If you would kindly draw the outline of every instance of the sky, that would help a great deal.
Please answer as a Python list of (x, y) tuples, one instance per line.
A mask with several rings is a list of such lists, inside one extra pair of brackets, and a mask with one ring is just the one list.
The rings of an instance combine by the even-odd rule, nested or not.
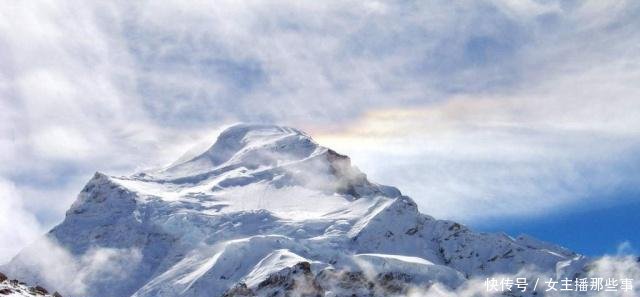
[(419, 203), (421, 211), (440, 218), (457, 220), (479, 230), (515, 234), (525, 232), (587, 254), (615, 253), (620, 246), (630, 253), (640, 246), (636, 215), (640, 210), (640, 3), (636, 1), (355, 1), (108, 1), (7, 1), (0, 2), (0, 251), (1, 263), (60, 221), (82, 187), (95, 171), (119, 176), (168, 164), (197, 143), (213, 142), (221, 127), (238, 122), (278, 123), (303, 129), (321, 144), (351, 156), (354, 163), (374, 181), (396, 186)]

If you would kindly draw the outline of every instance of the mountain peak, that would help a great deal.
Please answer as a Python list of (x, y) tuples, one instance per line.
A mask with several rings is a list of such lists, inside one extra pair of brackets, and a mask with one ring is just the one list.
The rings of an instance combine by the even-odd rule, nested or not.
[(219, 140), (237, 135), (258, 134), (256, 135), (266, 136), (287, 135), (292, 133), (309, 137), (305, 133), (295, 128), (280, 125), (270, 124), (237, 123), (232, 125), (231, 125), (222, 131), (217, 140)]
[(220, 133), (215, 143), (205, 151), (192, 157), (184, 158), (164, 169), (134, 175), (133, 179), (167, 182), (179, 184), (186, 183), (191, 184), (214, 180), (219, 188), (268, 182), (279, 187), (297, 185), (307, 188), (345, 194), (357, 198), (363, 195), (371, 195), (376, 194), (389, 197), (396, 197), (402, 195), (398, 189), (369, 182), (365, 174), (351, 164), (350, 158), (318, 144), (303, 132), (297, 129), (283, 126), (255, 124), (237, 124), (226, 129)]
[(264, 124), (257, 124), (239, 123), (230, 126), (221, 132), (217, 138), (216, 143), (208, 151), (214, 150), (217, 147), (224, 146), (228, 148), (234, 147), (238, 149), (244, 146), (272, 141), (283, 137), (294, 136), (298, 136), (302, 138), (310, 139), (310, 137), (301, 131), (294, 128), (284, 126)]
[(172, 179), (198, 175), (218, 169), (244, 167), (252, 170), (260, 167), (273, 166), (284, 163), (302, 160), (326, 149), (320, 146), (305, 133), (297, 129), (285, 126), (261, 124), (250, 124), (242, 123), (230, 126), (220, 133), (215, 143), (205, 151), (192, 157), (184, 158), (163, 169), (149, 173), (153, 176)]
[(309, 136), (298, 130), (293, 128), (282, 126), (258, 124), (236, 124), (222, 131), (214, 144), (204, 153), (200, 156), (205, 156), (211, 160), (213, 165), (219, 165), (227, 161), (239, 152), (258, 149), (271, 148), (275, 145), (279, 145), (281, 149), (294, 150), (299, 147), (296, 144), (306, 147), (318, 146)]

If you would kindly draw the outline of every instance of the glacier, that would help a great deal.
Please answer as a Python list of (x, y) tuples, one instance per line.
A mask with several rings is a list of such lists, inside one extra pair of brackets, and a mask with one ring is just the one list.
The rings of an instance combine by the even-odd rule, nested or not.
[(415, 202), (395, 187), (375, 183), (351, 163), (350, 158), (318, 144), (308, 135), (297, 129), (274, 125), (238, 124), (225, 129), (207, 151), (181, 158), (167, 167), (139, 172), (129, 176), (111, 176), (98, 172), (88, 182), (66, 214), (64, 221), (52, 229), (39, 241), (26, 248), (0, 269), (13, 277), (57, 290), (64, 296), (119, 297), (232, 296), (403, 296), (412, 288), (428, 288), (436, 283), (455, 290), (469, 279), (501, 274), (515, 274), (526, 269), (557, 278), (575, 277), (583, 273), (589, 259), (570, 250), (523, 235), (515, 238), (502, 234), (477, 233), (456, 222), (436, 219), (420, 212)]

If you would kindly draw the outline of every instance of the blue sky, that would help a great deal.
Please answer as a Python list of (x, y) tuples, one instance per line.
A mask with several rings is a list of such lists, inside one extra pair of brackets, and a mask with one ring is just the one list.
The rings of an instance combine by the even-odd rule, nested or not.
[[(212, 142), (220, 128), (234, 122), (264, 122), (295, 126), (309, 133), (321, 143), (347, 154), (375, 181), (395, 185), (418, 202), (422, 211), (437, 217), (455, 219), (483, 230), (503, 230), (513, 235), (524, 231), (588, 254), (613, 253), (621, 243), (638, 249), (638, 235), (634, 225), (639, 201), (640, 153), (640, 5), (635, 1), (483, 1), (271, 1), (244, 3), (233, 1), (158, 1), (91, 3), (85, 1), (7, 2), (0, 4), (0, 227), (0, 262), (59, 222), (82, 186), (96, 170), (116, 175), (168, 164), (199, 141)], [(590, 229), (601, 230), (596, 239)]]
[(628, 254), (638, 255), (637, 248), (640, 244), (640, 237), (635, 227), (640, 209), (640, 202), (577, 210), (560, 210), (556, 213), (545, 215), (540, 217), (525, 219), (507, 219), (476, 223), (476, 229), (480, 231), (493, 232), (504, 232), (512, 236), (516, 236), (520, 234), (528, 234), (540, 239), (562, 245), (575, 251), (590, 256)]

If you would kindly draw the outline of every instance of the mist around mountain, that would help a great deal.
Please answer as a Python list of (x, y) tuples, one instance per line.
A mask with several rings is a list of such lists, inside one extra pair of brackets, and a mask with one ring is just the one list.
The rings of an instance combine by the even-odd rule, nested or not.
[[(39, 240), (22, 251), (0, 269), (10, 277), (56, 290), (65, 296), (116, 297), (189, 296), (493, 296), (503, 293), (487, 291), (486, 282), (489, 278), (569, 279), (598, 277), (640, 279), (640, 266), (634, 257), (607, 257), (591, 259), (562, 247), (524, 235), (513, 238), (505, 234), (478, 233), (457, 222), (441, 220), (419, 212), (416, 203), (396, 188), (371, 181), (344, 155), (320, 145), (300, 130), (283, 126), (240, 124), (227, 128), (207, 150), (186, 155), (167, 167), (135, 173), (129, 176), (111, 176), (98, 172), (88, 182), (66, 214), (65, 219)], [(538, 290), (510, 291), (507, 296), (639, 296), (638, 288), (622, 292), (545, 292), (541, 285)]]

